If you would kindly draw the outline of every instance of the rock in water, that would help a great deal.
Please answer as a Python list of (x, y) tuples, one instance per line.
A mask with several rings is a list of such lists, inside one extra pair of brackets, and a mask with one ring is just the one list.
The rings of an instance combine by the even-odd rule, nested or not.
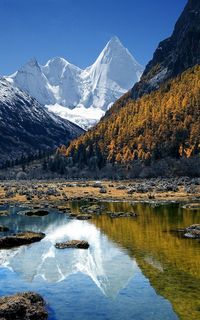
[(87, 220), (92, 219), (92, 215), (88, 214), (80, 214), (82, 215), (77, 215), (76, 218), (78, 220)]
[(0, 226), (0, 232), (5, 232), (9, 231), (9, 228), (5, 226), (1, 225)]
[(45, 301), (43, 299), (39, 294), (31, 292), (27, 292), (25, 293), (19, 293), (15, 295), (6, 297), (1, 297), (0, 300), (0, 319), (5, 320), (37, 320), (44, 320), (48, 319), (48, 314), (47, 314)]
[(124, 219), (124, 217), (128, 218), (129, 217), (135, 218), (139, 215), (137, 213), (133, 212), (113, 212), (109, 214), (111, 218), (118, 218), (123, 217)]
[(87, 241), (81, 240), (83, 241), (79, 240), (71, 240), (69, 241), (68, 241), (60, 243), (56, 243), (55, 246), (58, 249), (75, 248), (80, 249), (88, 249), (89, 247), (89, 243)]
[(200, 224), (194, 224), (186, 228), (182, 229), (174, 230), (172, 230), (170, 231), (176, 234), (180, 234), (182, 236), (180, 237), (187, 238), (196, 239), (200, 239)]
[(186, 228), (186, 234), (185, 232), (184, 237), (188, 238), (192, 238), (195, 239), (200, 238), (200, 224), (195, 224), (193, 225), (192, 225)]
[(25, 245), (40, 241), (41, 240), (45, 237), (45, 234), (43, 233), (39, 233), (28, 231), (27, 232), (15, 234), (13, 235), (2, 237), (0, 239), (0, 249), (8, 249), (19, 246), (24, 245)]
[(20, 212), (17, 214), (22, 214), (28, 216), (45, 216), (49, 214), (49, 212), (50, 211), (41, 209), (39, 210), (28, 210)]

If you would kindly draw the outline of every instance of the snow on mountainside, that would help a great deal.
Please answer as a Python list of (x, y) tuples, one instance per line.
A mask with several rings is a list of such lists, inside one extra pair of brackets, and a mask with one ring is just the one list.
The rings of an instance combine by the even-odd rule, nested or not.
[(47, 79), (43, 73), (36, 59), (32, 59), (24, 66), (18, 71), (16, 72), (8, 78), (7, 79), (8, 81), (11, 80), (10, 82), (15, 85), (20, 89), (28, 93), (33, 97), (38, 100), (39, 103), (43, 104), (47, 104), (51, 103), (55, 101), (53, 92), (52, 92)]
[(1, 154), (0, 163), (2, 163), (8, 159), (14, 159), (19, 158), (21, 154), (28, 154), (33, 153), (38, 150), (52, 149), (73, 139), (84, 132), (83, 130), (74, 124), (53, 114), (46, 109), (33, 98), (31, 98), (28, 94), (13, 86), (6, 80), (0, 78), (0, 137), (1, 135), (0, 144), (0, 152)]
[(85, 128), (92, 126), (100, 119), (111, 105), (116, 100), (134, 85), (140, 78), (144, 68), (135, 60), (128, 50), (121, 43), (117, 37), (113, 37), (107, 44), (93, 65), (83, 70), (66, 61), (65, 59), (57, 57), (49, 60), (45, 66), (42, 66), (34, 59), (30, 61), (18, 71), (6, 79), (19, 88), (27, 92), (33, 97), (37, 99), (41, 104), (46, 105), (49, 110)]

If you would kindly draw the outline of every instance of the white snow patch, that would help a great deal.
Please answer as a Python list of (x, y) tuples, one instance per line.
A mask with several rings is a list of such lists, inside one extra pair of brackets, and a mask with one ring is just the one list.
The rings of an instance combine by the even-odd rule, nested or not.
[(74, 109), (69, 109), (71, 108), (64, 107), (58, 104), (54, 104), (56, 105), (46, 105), (47, 109), (51, 112), (54, 113), (62, 118), (69, 120), (74, 123), (77, 124), (77, 123), (84, 129), (86, 129), (91, 127), (96, 124), (105, 113), (104, 111), (98, 108), (91, 107), (89, 108), (85, 108), (82, 104), (82, 106), (75, 107)]

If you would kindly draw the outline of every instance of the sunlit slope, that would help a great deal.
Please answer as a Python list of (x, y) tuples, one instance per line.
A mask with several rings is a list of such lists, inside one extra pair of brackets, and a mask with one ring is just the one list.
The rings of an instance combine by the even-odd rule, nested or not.
[(131, 100), (122, 108), (103, 118), (96, 127), (72, 142), (66, 152), (67, 156), (72, 158), (74, 163), (89, 166), (91, 157), (97, 157), (102, 167), (106, 162), (119, 163), (128, 163), (139, 158), (144, 161), (149, 161), (164, 158), (168, 156), (177, 158), (184, 155), (188, 157), (199, 153), (200, 137), (200, 66), (198, 65), (193, 68), (186, 71), (182, 74), (174, 79), (162, 85), (160, 89), (144, 96), (136, 101)]

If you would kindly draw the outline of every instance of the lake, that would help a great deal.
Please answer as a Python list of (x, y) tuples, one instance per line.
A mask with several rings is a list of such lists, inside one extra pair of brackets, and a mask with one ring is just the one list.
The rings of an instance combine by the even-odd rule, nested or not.
[[(118, 202), (103, 202), (103, 214), (95, 217), (88, 221), (71, 220), (64, 214), (52, 209), (49, 215), (41, 217), (28, 217), (18, 213), (27, 208), (13, 207), (1, 207), (0, 210), (9, 209), (9, 215), (0, 217), (0, 223), (9, 227), (12, 233), (27, 230), (44, 232), (46, 236), (42, 241), (31, 245), (9, 250), (0, 250), (0, 296), (8, 295), (24, 291), (35, 291), (41, 294), (47, 302), (50, 320), (95, 320), (173, 320), (177, 319), (192, 320), (200, 319), (200, 245), (199, 240), (181, 238), (170, 231), (179, 228), (183, 228), (195, 223), (200, 223), (200, 210), (194, 210), (184, 209), (181, 204), (173, 203), (140, 203)], [(55, 242), (82, 238), (91, 244), (88, 250), (75, 249), (59, 250), (54, 247)], [(111, 218), (104, 212), (129, 212), (133, 210), (139, 214), (137, 218)], [(72, 212), (79, 212), (82, 202), (71, 202), (70, 206)]]

